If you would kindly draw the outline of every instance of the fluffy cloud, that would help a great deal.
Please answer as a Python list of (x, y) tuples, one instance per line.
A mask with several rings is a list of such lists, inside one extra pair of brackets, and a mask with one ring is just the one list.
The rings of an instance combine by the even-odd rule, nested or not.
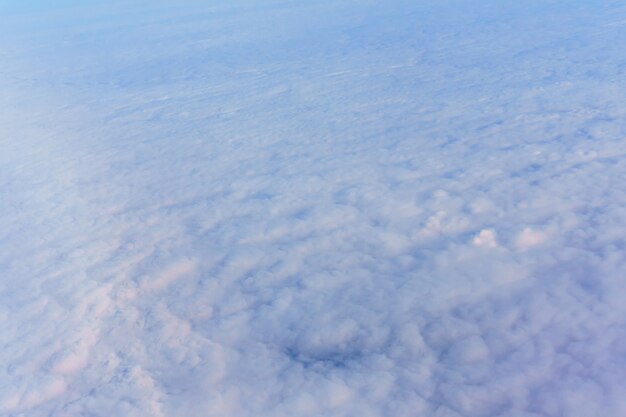
[(368, 416), (509, 417), (622, 415), (626, 411), (625, 259), (626, 196), (619, 181), (626, 175), (623, 76), (626, 10), (618, 5), (573, 5), (560, 2), (522, 7), (486, 1), (475, 4), (395, 1), (384, 5), (354, 1), (293, 3), (236, 1), (218, 7), (187, 0), (174, 6), (137, 1), (3, 12), (0, 28), (0, 270), (0, 414), (12, 416)]

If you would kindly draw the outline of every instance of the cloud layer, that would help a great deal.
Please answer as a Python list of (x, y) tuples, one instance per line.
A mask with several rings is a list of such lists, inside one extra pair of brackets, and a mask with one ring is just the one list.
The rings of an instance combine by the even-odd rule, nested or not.
[(145, 3), (74, 5), (59, 9), (4, 12), (0, 33), (0, 329), (0, 414), (12, 416), (364, 416), (511, 417), (620, 415), (626, 413), (626, 287), (623, 273), (626, 269), (625, 116), (626, 9), (615, 2), (601, 5), (561, 1), (503, 6), (492, 1), (444, 3), (396, 1), (382, 6), (369, 1), (255, 2), (240, 0), (223, 5)]

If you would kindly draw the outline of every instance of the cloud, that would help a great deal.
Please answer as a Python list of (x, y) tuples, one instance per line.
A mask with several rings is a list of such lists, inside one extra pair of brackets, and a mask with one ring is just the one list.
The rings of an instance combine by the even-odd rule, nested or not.
[(491, 248), (494, 248), (498, 246), (496, 232), (492, 229), (483, 229), (474, 237), (473, 241), (474, 245)]
[(41, 9), (12, 15), (10, 25), (0, 29), (0, 273), (0, 414), (12, 416), (360, 416), (517, 417), (623, 415), (625, 410), (623, 373), (626, 367), (624, 256), (626, 201), (620, 182), (626, 172), (623, 155), (625, 133), (621, 74), (624, 8), (555, 2), (523, 8), (483, 0), (471, 6), (397, 1), (383, 5), (351, 1), (208, 5), (189, 0), (173, 6), (162, 3), (66, 5), (62, 13)]
[(518, 234), (516, 241), (516, 245), (522, 250), (526, 249), (543, 244), (549, 237), (543, 232), (530, 228), (526, 228)]

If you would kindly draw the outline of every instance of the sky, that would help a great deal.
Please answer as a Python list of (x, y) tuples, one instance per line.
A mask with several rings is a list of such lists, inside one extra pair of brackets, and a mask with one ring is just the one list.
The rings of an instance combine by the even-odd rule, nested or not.
[(75, 416), (180, 417), (384, 416), (411, 417), (594, 417), (626, 415), (626, 106), (626, 6), (617, 1), (373, 0), (94, 1), (20, 2), (0, 1), (0, 415), (12, 417)]

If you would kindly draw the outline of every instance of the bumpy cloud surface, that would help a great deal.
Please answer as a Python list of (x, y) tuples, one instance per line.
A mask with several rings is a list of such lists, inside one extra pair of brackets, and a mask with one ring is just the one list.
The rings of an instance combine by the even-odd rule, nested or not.
[(63, 2), (55, 5), (0, 3), (0, 354), (0, 414), (4, 416), (298, 417), (302, 416), (585, 417), (626, 416), (626, 8), (616, 1), (358, 1), (354, 0), (185, 2)]

